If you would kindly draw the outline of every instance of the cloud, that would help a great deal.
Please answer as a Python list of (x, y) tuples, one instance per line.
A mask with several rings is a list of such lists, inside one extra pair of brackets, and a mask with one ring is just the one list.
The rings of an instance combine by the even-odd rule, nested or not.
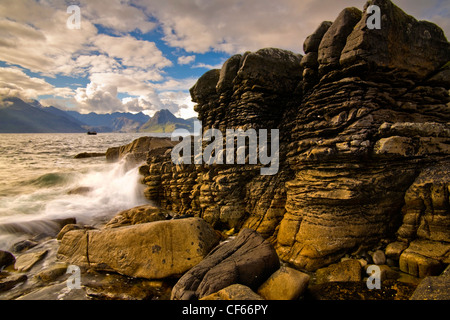
[(149, 17), (144, 12), (141, 8), (135, 6), (131, 1), (115, 0), (110, 0), (106, 1), (102, 0), (82, 0), (80, 3), (80, 7), (83, 17), (94, 24), (101, 25), (118, 34), (122, 34), (138, 30), (142, 33), (147, 33), (154, 29), (157, 25), (155, 22), (149, 21)]
[(177, 63), (180, 65), (184, 65), (189, 64), (195, 61), (196, 57), (195, 55), (190, 55), (192, 56), (182, 56), (178, 58)]
[(140, 68), (145, 70), (151, 68), (161, 69), (172, 65), (172, 62), (163, 56), (162, 52), (159, 50), (154, 42), (138, 40), (130, 36), (115, 37), (102, 34), (97, 36), (96, 37), (93, 42), (96, 47), (108, 56), (119, 60), (123, 66)]
[(192, 68), (196, 68), (213, 69), (221, 69), (223, 64), (223, 62), (215, 65), (214, 65), (202, 63), (199, 63), (192, 66)]
[(73, 91), (69, 88), (64, 87), (60, 88), (55, 87), (47, 82), (43, 79), (29, 76), (22, 70), (16, 67), (0, 67), (0, 95), (15, 96), (26, 99), (37, 99), (41, 95), (52, 95), (67, 98), (73, 95)]
[[(164, 39), (170, 46), (182, 48), (189, 52), (198, 53), (204, 53), (212, 50), (225, 52), (231, 54), (253, 51), (266, 47), (277, 47), (302, 53), (302, 45), (305, 38), (314, 31), (323, 20), (334, 20), (343, 8), (352, 6), (362, 9), (366, 1), (362, 0), (334, 1), (300, 0), (281, 0), (277, 1), (267, 0), (198, 0), (194, 1), (174, 0), (157, 1), (153, 0), (135, 0), (139, 5), (158, 20), (164, 33)], [(443, 10), (448, 4), (440, 0), (424, 1), (398, 0), (394, 2), (408, 13), (416, 15), (418, 19), (431, 19), (438, 21), (439, 17), (429, 14), (429, 8), (438, 8), (434, 11), (442, 18), (448, 19), (448, 10)], [(450, 30), (446, 27), (447, 35)]]

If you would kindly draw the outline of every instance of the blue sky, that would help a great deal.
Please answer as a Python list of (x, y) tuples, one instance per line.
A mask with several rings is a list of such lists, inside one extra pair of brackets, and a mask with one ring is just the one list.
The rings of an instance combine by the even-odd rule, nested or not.
[[(0, 96), (18, 96), (25, 99), (37, 99), (44, 105), (52, 105), (85, 113), (89, 112), (106, 113), (117, 111), (144, 112), (150, 115), (161, 109), (165, 108), (184, 118), (196, 116), (188, 90), (202, 74), (212, 68), (219, 68), (227, 58), (234, 54), (257, 50), (266, 47), (276, 47), (302, 53), (303, 40), (324, 20), (333, 21), (344, 7), (354, 6), (362, 9), (366, 1), (354, 0), (343, 1), (327, 0), (319, 1), (307, 0), (107, 0), (0, 0)], [(441, 26), (448, 36), (450, 29), (450, 1), (395, 0), (396, 4), (408, 13), (419, 19), (429, 20)], [(70, 30), (66, 23), (71, 14), (67, 12), (67, 7), (74, 4), (80, 8), (81, 29)]]

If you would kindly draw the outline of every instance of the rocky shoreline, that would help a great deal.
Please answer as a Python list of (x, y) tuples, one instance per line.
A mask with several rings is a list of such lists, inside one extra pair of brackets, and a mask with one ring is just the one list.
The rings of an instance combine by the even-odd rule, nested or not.
[[(143, 137), (126, 146), (111, 148), (106, 152), (107, 161), (127, 158), (131, 166), (144, 162), (140, 167), (146, 198), (154, 204), (125, 210), (103, 226), (97, 228), (70, 223), (62, 227), (57, 237), (34, 239), (22, 244), (22, 252), (0, 252), (0, 299), (110, 299), (299, 300), (409, 300), (450, 299), (450, 111), (450, 45), (439, 26), (409, 16), (388, 0), (372, 0), (362, 10), (346, 7), (333, 22), (324, 21), (304, 42), (304, 56), (280, 49), (268, 48), (233, 56), (225, 62), (221, 70), (211, 70), (201, 77), (190, 91), (204, 129), (279, 129), (279, 169), (276, 175), (260, 175), (261, 165), (173, 164), (170, 153), (175, 144), (169, 139)], [(367, 6), (377, 4), (382, 12), (383, 27), (379, 30), (366, 29)], [(65, 274), (69, 265), (80, 267), (81, 289), (70, 289), (67, 285), (73, 274)], [(373, 265), (379, 273), (380, 289), (370, 287)]]

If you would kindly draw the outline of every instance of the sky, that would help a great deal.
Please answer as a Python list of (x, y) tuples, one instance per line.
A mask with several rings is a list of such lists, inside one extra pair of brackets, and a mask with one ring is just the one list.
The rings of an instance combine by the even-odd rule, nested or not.
[[(177, 116), (185, 118), (196, 116), (188, 90), (202, 74), (211, 69), (218, 68), (232, 55), (269, 47), (275, 47), (301, 53), (304, 39), (324, 20), (333, 21), (342, 9), (353, 6), (362, 10), (366, 1), (358, 0), (183, 0), (0, 0), (0, 97), (9, 96), (39, 100), (44, 107), (52, 105), (67, 110), (75, 110), (82, 113), (143, 112), (151, 116), (158, 110), (168, 109)], [(450, 33), (450, 0), (393, 0), (395, 4), (418, 19), (431, 21), (439, 25), (448, 37)], [(72, 5), (78, 6), (80, 14), (79, 29), (74, 19), (76, 12), (67, 9)]]

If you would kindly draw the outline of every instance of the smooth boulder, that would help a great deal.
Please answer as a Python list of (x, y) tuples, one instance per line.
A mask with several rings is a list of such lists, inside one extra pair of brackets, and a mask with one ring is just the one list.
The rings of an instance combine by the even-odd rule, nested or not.
[(205, 221), (199, 218), (187, 218), (174, 220), (152, 222), (117, 228), (111, 228), (99, 230), (76, 230), (68, 232), (62, 239), (58, 253), (58, 257), (67, 261), (72, 264), (87, 266), (99, 270), (114, 271), (124, 275), (149, 279), (159, 279), (174, 276), (179, 276), (200, 262), (219, 241), (219, 236)]
[(242, 229), (236, 238), (217, 247), (201, 262), (186, 273), (177, 283), (173, 288), (171, 300), (200, 299), (229, 286), (233, 284), (241, 284), (255, 290), (280, 266), (279, 259), (273, 246), (259, 234), (255, 231), (250, 229)]

